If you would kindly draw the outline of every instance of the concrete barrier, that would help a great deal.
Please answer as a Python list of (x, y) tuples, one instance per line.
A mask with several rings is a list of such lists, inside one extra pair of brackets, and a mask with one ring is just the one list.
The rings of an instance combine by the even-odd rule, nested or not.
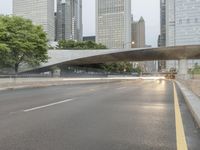
[(177, 78), (178, 81), (184, 85), (194, 93), (198, 96), (200, 97), (200, 80), (195, 79), (191, 79), (185, 80), (179, 78), (178, 80)]
[(12, 89), (17, 89), (30, 88), (45, 87), (59, 85), (67, 85), (76, 84), (97, 83), (114, 82), (119, 81), (119, 79), (111, 80), (111, 79), (93, 78), (16, 78), (18, 79), (10, 78), (11, 79), (5, 78), (7, 79), (0, 79), (0, 91)]
[(176, 81), (177, 84), (181, 90), (185, 99), (186, 103), (187, 104), (190, 111), (193, 117), (197, 123), (199, 128), (200, 128), (200, 98), (189, 89), (183, 84), (178, 81)]
[(164, 79), (164, 77), (125, 77), (121, 76), (123, 77), (114, 77), (96, 78), (15, 78), (3, 78), (5, 79), (0, 78), (0, 90), (14, 89), (25, 88), (30, 87), (28, 88), (35, 87), (42, 87), (58, 85), (76, 84), (91, 83), (101, 83), (112, 82), (116, 82), (124, 80), (153, 80)]

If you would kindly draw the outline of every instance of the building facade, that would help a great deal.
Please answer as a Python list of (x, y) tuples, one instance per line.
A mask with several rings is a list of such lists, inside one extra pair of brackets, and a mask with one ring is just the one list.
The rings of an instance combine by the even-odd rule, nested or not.
[[(131, 31), (132, 39), (131, 45), (132, 43), (131, 47), (134, 48), (139, 48), (150, 47), (152, 46), (147, 46), (146, 43), (146, 37), (145, 33), (146, 35), (145, 26), (145, 21), (143, 17), (142, 17), (138, 20), (140, 21), (134, 21), (132, 17)], [(156, 63), (158, 62), (154, 61), (149, 61), (147, 62), (133, 62), (133, 66), (135, 67), (139, 67), (141, 68), (143, 72), (156, 72)]]
[[(166, 45), (168, 46), (189, 45), (196, 45), (200, 44), (200, 1), (198, 0), (167, 0), (166, 3)], [(179, 61), (167, 61), (167, 67), (170, 68), (174, 67), (178, 68), (179, 63), (177, 62)], [(188, 63), (188, 67), (191, 68), (193, 67), (195, 63), (199, 63), (200, 61), (198, 60), (189, 60)]]
[(83, 41), (91, 41), (95, 42), (96, 40), (96, 36), (84, 36), (83, 39)]
[(166, 0), (160, 0), (160, 34), (158, 44), (159, 47), (166, 46)]
[(63, 40), (72, 40), (81, 41), (82, 39), (82, 0), (57, 0), (57, 4), (56, 23), (56, 41)]
[(131, 27), (132, 33), (131, 31), (132, 35), (132, 48), (142, 48), (146, 47), (145, 36), (145, 22), (142, 16), (139, 21), (132, 21)]
[(105, 45), (109, 48), (130, 48), (131, 46), (131, 0), (96, 0), (96, 41), (97, 43), (101, 43)]
[(54, 6), (54, 0), (17, 0), (13, 0), (13, 15), (24, 17), (24, 18), (32, 20), (34, 24), (41, 25), (42, 25), (45, 32), (47, 33), (49, 42), (50, 41), (54, 41), (55, 39), (55, 31)]
[[(166, 45), (166, 0), (160, 0), (160, 34), (158, 40), (158, 47), (165, 47)], [(158, 71), (161, 71), (166, 69), (166, 62), (165, 60), (161, 60), (159, 61), (158, 62)]]

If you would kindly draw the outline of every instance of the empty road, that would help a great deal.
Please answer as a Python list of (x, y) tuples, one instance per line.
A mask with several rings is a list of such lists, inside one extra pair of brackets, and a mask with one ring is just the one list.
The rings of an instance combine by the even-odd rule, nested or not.
[(200, 144), (200, 132), (187, 108), (182, 95), (178, 88), (174, 88), (173, 81), (157, 80), (134, 80), (132, 81), (123, 81), (119, 82), (72, 85), (62, 86), (55, 86), (44, 88), (26, 89), (11, 91), (4, 91), (0, 92), (0, 150), (173, 150), (187, 148), (190, 150), (199, 150)]

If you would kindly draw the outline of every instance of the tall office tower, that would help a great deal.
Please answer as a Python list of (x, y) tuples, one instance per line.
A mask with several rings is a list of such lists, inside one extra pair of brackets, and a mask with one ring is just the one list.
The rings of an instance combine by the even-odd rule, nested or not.
[(160, 0), (160, 37), (159, 41), (158, 46), (166, 46), (166, 0)]
[(43, 26), (45, 32), (47, 33), (49, 42), (50, 41), (54, 41), (55, 39), (55, 25), (54, 20), (55, 22), (54, 15), (54, 0), (13, 0), (13, 14), (17, 16), (19, 16), (32, 20), (34, 24), (41, 25)]
[[(149, 47), (146, 45), (145, 26), (145, 21), (142, 16), (139, 20), (140, 21), (133, 21), (133, 18), (132, 21), (131, 27), (132, 39), (132, 48), (140, 48)], [(156, 70), (156, 66), (154, 61), (150, 61), (146, 62), (135, 62), (134, 61), (133, 66), (138, 66), (145, 72), (155, 72)]]
[[(160, 0), (160, 34), (158, 40), (158, 47), (162, 47), (166, 46), (166, 0)], [(160, 71), (166, 68), (166, 61), (162, 60), (161, 60), (159, 61), (158, 62), (158, 70)]]
[(138, 22), (134, 21), (132, 23), (132, 30), (131, 28), (132, 32), (132, 48), (142, 48), (146, 47), (145, 38), (145, 22), (143, 18), (142, 16)]
[[(198, 0), (167, 0), (166, 3), (166, 45), (168, 46), (189, 45), (193, 45), (200, 44), (200, 1)], [(173, 67), (177, 67), (179, 62), (175, 61), (171, 61), (166, 63), (168, 68)], [(200, 61), (196, 60), (189, 60), (188, 63), (188, 67), (191, 68), (195, 63), (199, 63)]]
[(56, 40), (63, 40), (61, 39), (67, 40), (72, 39), (70, 40), (75, 40), (79, 41), (82, 40), (82, 0), (57, 0), (57, 16), (56, 21), (57, 19), (56, 26)]
[(131, 46), (131, 0), (96, 0), (96, 41), (97, 43), (101, 43), (105, 45), (109, 48), (130, 48)]

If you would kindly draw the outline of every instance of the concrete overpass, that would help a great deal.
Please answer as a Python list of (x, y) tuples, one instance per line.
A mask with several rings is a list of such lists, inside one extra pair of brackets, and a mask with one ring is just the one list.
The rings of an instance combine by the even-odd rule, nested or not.
[(200, 59), (200, 45), (188, 45), (186, 46), (162, 47), (156, 48), (150, 48), (128, 49), (116, 49), (94, 50), (49, 50), (48, 53), (49, 57), (50, 57), (47, 63), (43, 63), (38, 67), (25, 70), (27, 71), (46, 71), (51, 67), (53, 66), (72, 65), (93, 64), (110, 62), (125, 61), (142, 61), (163, 60), (177, 60), (196, 59)]

